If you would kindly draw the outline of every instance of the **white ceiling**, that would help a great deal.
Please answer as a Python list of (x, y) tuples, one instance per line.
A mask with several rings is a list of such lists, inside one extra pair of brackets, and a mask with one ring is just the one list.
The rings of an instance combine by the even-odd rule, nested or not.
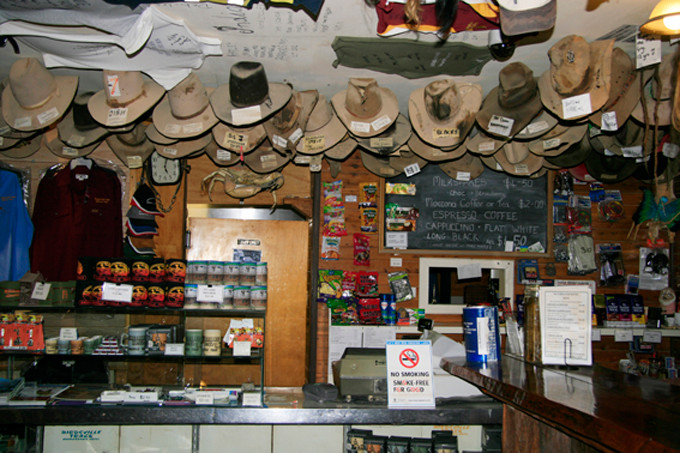
[[(240, 60), (254, 60), (263, 63), (270, 81), (290, 81), (296, 90), (317, 89), (328, 98), (347, 87), (348, 77), (375, 77), (381, 86), (392, 89), (399, 98), (401, 111), (405, 113), (409, 93), (427, 84), (435, 78), (409, 79), (396, 75), (332, 65), (336, 57), (331, 45), (336, 36), (376, 38), (377, 15), (374, 9), (366, 5), (364, 0), (325, 0), (316, 20), (302, 10), (296, 11), (283, 7), (256, 3), (249, 9), (238, 6), (204, 2), (196, 3), (162, 3), (152, 5), (158, 10), (183, 21), (196, 35), (220, 39), (222, 56), (207, 56), (197, 71), (204, 85), (215, 86), (228, 83), (230, 65)], [(456, 77), (460, 81), (480, 83), (486, 95), (498, 82), (498, 72), (504, 65), (519, 60), (532, 68), (537, 76), (548, 69), (547, 51), (556, 41), (569, 34), (579, 34), (589, 41), (595, 40), (625, 25), (637, 27), (647, 19), (657, 0), (558, 0), (556, 25), (553, 31), (521, 42), (511, 59), (505, 62), (492, 61), (486, 64), (479, 76)], [(21, 55), (15, 55), (10, 44), (0, 49), (0, 77), (6, 76), (13, 61), (23, 56), (40, 55), (19, 39)], [(102, 89), (101, 72), (91, 70), (55, 69), (56, 73), (80, 74), (80, 91)], [(463, 32), (449, 36), (449, 42), (462, 42), (482, 46), (487, 46), (488, 32)], [(27, 6), (20, 0), (5, 0), (0, 3), (0, 13), (13, 4), (28, 8), (44, 8), (50, 5), (50, 0), (35, 0)], [(77, 10), (84, 4), (99, 10), (114, 8), (100, 0), (72, 0)], [(436, 42), (435, 36), (412, 33), (384, 39), (404, 39)], [(634, 44), (630, 42), (616, 42), (618, 46), (634, 56)], [(662, 53), (672, 52), (672, 48), (665, 41)], [(126, 12), (127, 7), (117, 6), (114, 10)], [(65, 16), (80, 19), (82, 14), (69, 16), (67, 11)], [(45, 14), (43, 20), (50, 22), (50, 14)], [(134, 12), (148, 7), (144, 5)]]

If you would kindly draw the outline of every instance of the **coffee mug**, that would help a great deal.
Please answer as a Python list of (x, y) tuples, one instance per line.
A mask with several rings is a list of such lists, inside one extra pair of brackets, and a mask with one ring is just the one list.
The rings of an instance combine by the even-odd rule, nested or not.
[(83, 344), (83, 353), (87, 355), (89, 355), (93, 354), (97, 347), (98, 343), (98, 338), (93, 336), (94, 337), (88, 337), (84, 339)]
[(146, 333), (149, 327), (140, 327), (130, 326), (127, 332), (121, 335), (120, 343), (121, 345), (128, 355), (145, 355), (146, 349)]
[(186, 329), (185, 334), (185, 356), (201, 356), (203, 349), (203, 331), (200, 329)]
[(57, 354), (58, 352), (58, 337), (52, 337), (45, 340), (45, 350), (46, 354)]
[(58, 350), (56, 351), (60, 354), (70, 354), (71, 350), (71, 340), (62, 338), (58, 338), (57, 342), (57, 346)]
[(222, 337), (220, 329), (205, 329), (203, 337), (204, 337), (203, 344), (203, 352), (205, 356), (221, 356), (221, 349)]
[(71, 354), (78, 355), (82, 355), (84, 351), (84, 339), (82, 338), (76, 338), (78, 339), (71, 340), (70, 343), (71, 350)]

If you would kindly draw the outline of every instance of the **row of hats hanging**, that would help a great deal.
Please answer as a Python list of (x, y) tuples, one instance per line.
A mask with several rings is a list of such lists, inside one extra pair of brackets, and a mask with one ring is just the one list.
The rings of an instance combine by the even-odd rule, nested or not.
[(655, 125), (660, 137), (671, 129), (673, 56), (666, 56), (654, 70), (636, 70), (630, 57), (610, 39), (589, 43), (578, 35), (567, 35), (549, 49), (550, 68), (537, 78), (523, 62), (510, 63), (499, 71), (499, 84), (484, 96), (480, 85), (441, 77), (409, 95), (408, 118), (400, 112), (396, 95), (372, 78), (350, 78), (347, 87), (328, 100), (316, 90), (297, 91), (288, 83), (270, 83), (260, 62), (237, 62), (231, 66), (229, 82), (216, 88), (205, 87), (194, 71), (169, 91), (135, 71), (102, 71), (104, 90), (76, 95), (78, 80), (77, 76), (53, 76), (36, 58), (25, 58), (14, 63), (2, 88), (2, 117), (0, 123), (0, 153), (12, 158), (26, 158), (39, 149), (41, 132), (57, 122), (58, 136), (46, 144), (55, 155), (69, 159), (89, 155), (104, 140), (126, 166), (138, 169), (154, 151), (167, 159), (190, 158), (206, 153), (218, 167), (236, 166), (257, 176), (278, 171), (291, 162), (319, 172), (323, 157), (330, 163), (332, 172), (339, 172), (339, 164), (359, 147), (364, 167), (382, 178), (402, 174), (409, 166), (435, 164), (456, 180), (474, 179), (487, 168), (519, 176), (536, 177), (551, 169), (574, 168), (577, 175), (614, 183), (638, 173), (642, 179), (650, 179), (648, 162), (651, 148), (642, 143), (646, 126)]

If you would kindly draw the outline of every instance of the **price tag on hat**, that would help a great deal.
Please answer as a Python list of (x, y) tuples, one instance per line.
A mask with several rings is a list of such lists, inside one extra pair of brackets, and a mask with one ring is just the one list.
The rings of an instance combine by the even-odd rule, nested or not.
[(514, 119), (501, 116), (497, 115), (492, 115), (487, 127), (488, 132), (508, 137), (511, 135), (511, 131), (514, 124)]
[(589, 92), (584, 94), (570, 97), (562, 100), (563, 119), (568, 119), (581, 117), (592, 113), (592, 106)]
[(661, 40), (642, 37), (638, 34), (636, 37), (636, 69), (638, 69), (660, 63), (662, 58)]

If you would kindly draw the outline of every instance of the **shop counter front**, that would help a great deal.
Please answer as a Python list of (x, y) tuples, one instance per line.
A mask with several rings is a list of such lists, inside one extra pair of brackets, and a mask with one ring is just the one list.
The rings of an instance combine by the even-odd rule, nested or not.
[(572, 451), (577, 443), (580, 451), (605, 451), (650, 452), (680, 451), (680, 387), (661, 380), (627, 374), (598, 365), (567, 369), (558, 367), (533, 365), (515, 357), (503, 356), (500, 362), (485, 364), (471, 364), (460, 358), (443, 358), (441, 365), (446, 371), (475, 385), (484, 393), (504, 403), (503, 436), (503, 451)]

